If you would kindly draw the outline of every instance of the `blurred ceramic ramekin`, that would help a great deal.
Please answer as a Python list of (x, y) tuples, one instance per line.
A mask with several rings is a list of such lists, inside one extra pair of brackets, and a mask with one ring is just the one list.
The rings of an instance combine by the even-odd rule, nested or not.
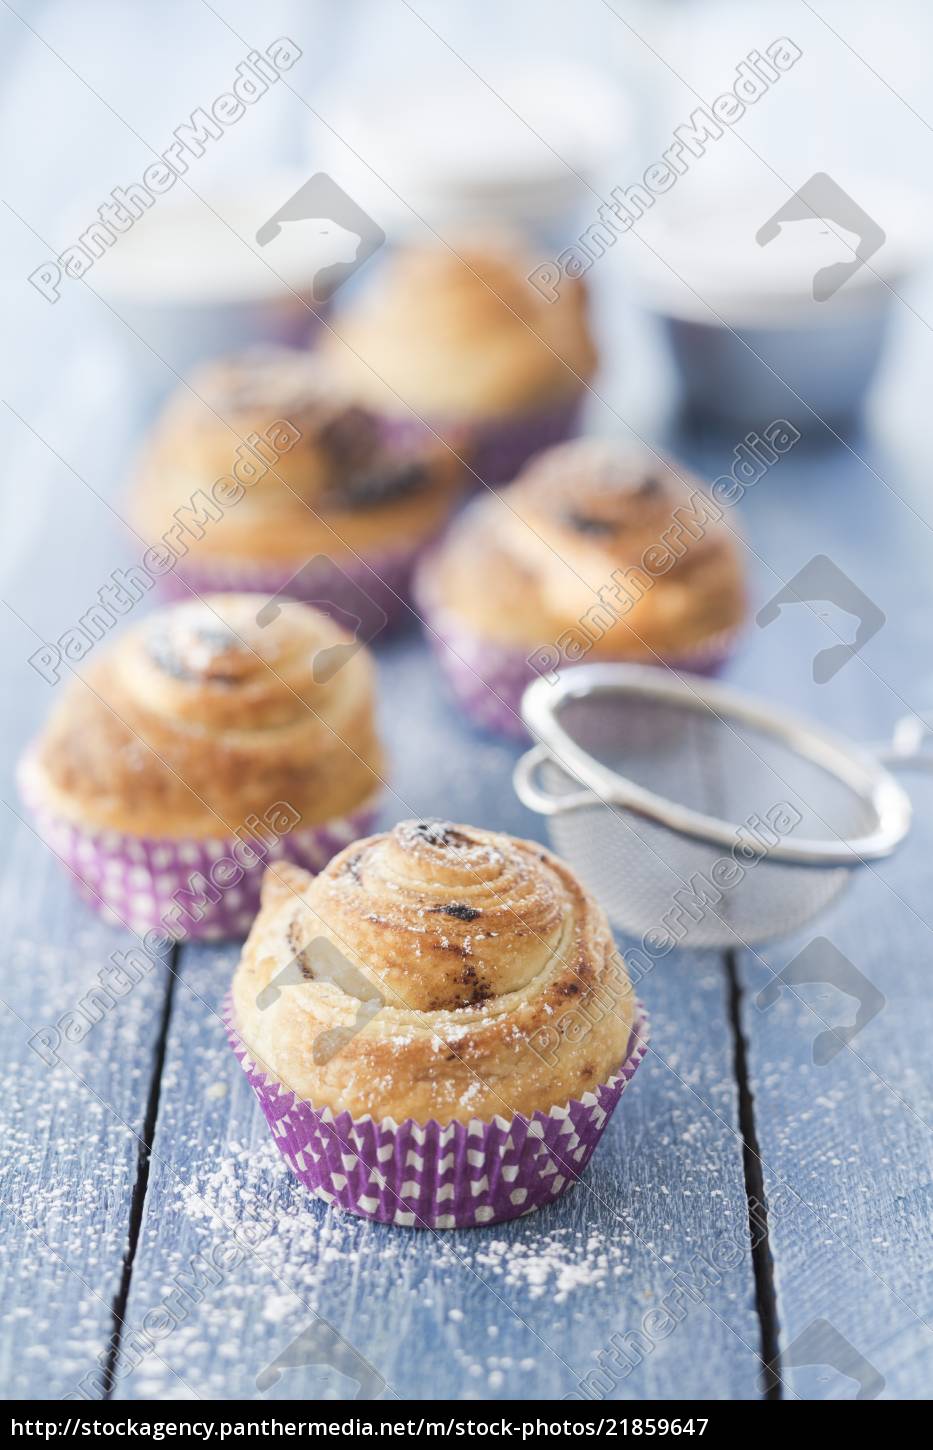
[(837, 429), (850, 424), (858, 415), (877, 370), (890, 320), (899, 306), (902, 287), (927, 259), (932, 213), (929, 204), (894, 185), (863, 178), (841, 183), (819, 171), (793, 192), (778, 181), (766, 191), (745, 189), (738, 179), (725, 199), (692, 188), (692, 199), (664, 198), (638, 222), (625, 248), (638, 301), (656, 316), (667, 338), (686, 409), (695, 416), (739, 427), (784, 419), (808, 433), (822, 421)]
[(194, 364), (259, 344), (303, 345), (318, 329), (325, 305), (314, 299), (315, 276), (328, 260), (326, 235), (317, 236), (311, 222), (283, 225), (268, 244), (260, 246), (256, 233), (307, 177), (284, 173), (245, 178), (238, 189), (214, 190), (201, 197), (188, 192), (159, 199), (113, 246), (98, 263), (92, 281), (112, 310), (120, 340), (131, 350), (134, 369), (157, 390), (169, 387)]

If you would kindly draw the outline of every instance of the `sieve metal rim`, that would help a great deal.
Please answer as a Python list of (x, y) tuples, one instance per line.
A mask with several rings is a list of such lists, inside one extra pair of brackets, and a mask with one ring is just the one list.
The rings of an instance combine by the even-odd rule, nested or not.
[[(542, 814), (557, 814), (591, 807), (600, 800), (611, 806), (618, 805), (692, 839), (731, 850), (751, 851), (778, 863), (819, 867), (852, 867), (890, 855), (908, 833), (911, 816), (910, 798), (880, 761), (868, 751), (790, 711), (726, 685), (697, 676), (666, 673), (653, 666), (618, 664), (579, 665), (561, 672), (553, 683), (542, 676), (527, 687), (521, 705), (523, 720), (540, 743), (517, 762), (514, 778), (515, 790), (526, 805)], [(565, 702), (598, 694), (626, 694), (669, 701), (699, 713), (706, 707), (725, 718), (739, 720), (777, 739), (844, 783), (874, 815), (873, 829), (860, 836), (832, 841), (810, 838), (760, 845), (731, 823), (681, 805), (644, 788), (594, 759), (560, 724), (557, 712)], [(587, 788), (585, 792), (564, 796), (545, 795), (535, 782), (534, 773), (546, 757)]]

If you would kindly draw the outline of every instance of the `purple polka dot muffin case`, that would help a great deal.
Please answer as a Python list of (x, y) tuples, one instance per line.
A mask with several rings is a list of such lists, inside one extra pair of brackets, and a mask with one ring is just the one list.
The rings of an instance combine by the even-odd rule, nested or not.
[(579, 1182), (625, 1090), (648, 1051), (648, 1015), (642, 1012), (634, 1027), (625, 1061), (610, 1079), (578, 1099), (533, 1115), (440, 1124), (352, 1118), (351, 1114), (318, 1109), (263, 1072), (250, 1057), (238, 1033), (229, 999), (224, 1010), (229, 1040), (285, 1162), (301, 1184), (324, 1202), (357, 1215), (402, 1227), (441, 1230), (489, 1225), (523, 1216), (550, 1204)]
[(368, 651), (324, 616), (296, 602), (282, 602), (264, 619), (255, 595), (216, 595), (154, 613), (90, 660), (84, 675), (65, 684), (48, 721), (20, 764), (20, 791), (41, 835), (97, 911), (137, 932), (156, 931), (173, 938), (244, 936), (258, 906), (261, 877), (267, 865), (292, 861), (317, 871), (353, 838), (371, 828), (385, 774), (375, 721), (373, 667)]
[(296, 869), (266, 879), (260, 911), (243, 951), (225, 1013), (230, 1042), (288, 1166), (307, 1189), (339, 1208), (401, 1226), (439, 1229), (482, 1226), (545, 1207), (578, 1180), (647, 1049), (648, 1025), (603, 913), (565, 864), (535, 843), (445, 821), (423, 819), (353, 843), (313, 878)]
[(580, 661), (629, 661), (704, 674), (716, 672), (734, 650), (746, 612), (741, 546), (733, 525), (700, 483), (675, 465), (645, 452), (634, 454), (609, 440), (580, 439), (540, 453), (500, 496), (482, 495), (461, 512), (440, 544), (421, 561), (415, 580), (416, 605), (450, 691), (471, 720), (489, 731), (523, 739), (520, 704), (524, 689), (538, 677), (551, 678)]

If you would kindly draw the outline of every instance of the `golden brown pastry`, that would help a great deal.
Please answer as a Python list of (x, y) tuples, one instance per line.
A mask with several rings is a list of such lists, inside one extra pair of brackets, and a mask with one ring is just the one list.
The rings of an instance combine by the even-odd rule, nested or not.
[(286, 802), (298, 816), (295, 827), (304, 828), (344, 816), (372, 796), (380, 784), (382, 758), (375, 727), (372, 659), (335, 624), (307, 606), (287, 602), (263, 628), (257, 622), (257, 596), (220, 595), (158, 611), (94, 657), (63, 693), (28, 759), (29, 791), (51, 813), (88, 831), (110, 831), (153, 839), (226, 837), (277, 802)]
[[(313, 880), (297, 867), (266, 874), (262, 909), (247, 940), (233, 986), (233, 1015), (238, 1036), (263, 1071), (318, 1108), (425, 1123), (528, 1115), (580, 1097), (611, 1077), (627, 1056), (636, 1002), (603, 912), (562, 862), (538, 845), (477, 828), (438, 821), (409, 821), (348, 847)], [(553, 1052), (541, 1052), (541, 1045), (570, 1014), (575, 1024)]]
[(452, 508), (462, 470), (449, 450), (434, 440), (395, 442), (388, 439), (378, 417), (332, 376), (332, 370), (313, 355), (286, 349), (258, 349), (208, 365), (170, 400), (140, 460), (134, 507), (135, 522), (150, 544), (164, 537), (178, 508), (185, 508), (198, 489), (219, 505), (195, 538), (187, 531), (180, 537), (187, 552), (198, 561), (264, 566), (296, 564), (322, 553), (351, 569), (360, 557), (377, 565), (380, 556), (414, 548), (435, 534)]
[(451, 421), (494, 418), (537, 410), (580, 393), (596, 367), (596, 353), (587, 322), (585, 293), (581, 283), (565, 286), (557, 303), (548, 303), (526, 279), (535, 261), (513, 242), (493, 241), (400, 249), (385, 266), (377, 282), (333, 321), (333, 334), (322, 343), (322, 351), (337, 377), (350, 381), (358, 396), (384, 412)]
[(550, 645), (592, 659), (681, 660), (741, 623), (745, 608), (743, 572), (735, 534), (695, 477), (647, 453), (632, 454), (609, 440), (579, 439), (539, 454), (500, 498), (482, 497), (456, 522), (428, 566), (431, 597), (474, 636), (527, 651)]

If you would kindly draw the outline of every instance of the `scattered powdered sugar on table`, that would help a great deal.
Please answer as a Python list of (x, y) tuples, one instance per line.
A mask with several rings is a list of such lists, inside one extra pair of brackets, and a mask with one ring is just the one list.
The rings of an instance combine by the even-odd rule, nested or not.
[[(410, 1283), (411, 1297), (402, 1317), (408, 1324), (428, 1314), (463, 1369), (466, 1397), (484, 1383), (492, 1390), (536, 1366), (523, 1339), (523, 1316), (530, 1300), (543, 1300), (565, 1315), (579, 1297), (579, 1313), (597, 1312), (593, 1296), (616, 1294), (619, 1277), (631, 1272), (630, 1239), (621, 1231), (610, 1243), (593, 1231), (547, 1226), (535, 1216), (500, 1229), (433, 1235), (436, 1246), (430, 1278), (424, 1278), (422, 1235), (371, 1224), (322, 1205), (295, 1185), (272, 1139), (256, 1144), (232, 1139), (224, 1155), (195, 1173), (190, 1183), (178, 1186), (175, 1207), (194, 1231), (182, 1236), (188, 1250), (171, 1267), (177, 1272), (188, 1264), (192, 1246), (203, 1255), (212, 1243), (235, 1239), (246, 1249), (240, 1264), (206, 1292), (190, 1322), (177, 1327), (165, 1351), (169, 1363), (182, 1367), (188, 1350), (202, 1362), (205, 1342), (213, 1346), (214, 1364), (196, 1383), (201, 1394), (222, 1387), (225, 1353), (234, 1352), (257, 1318), (271, 1326), (272, 1341), (287, 1345), (316, 1312), (331, 1316), (336, 1329), (353, 1340), (362, 1353), (379, 1325), (380, 1286), (387, 1280)], [(449, 1305), (448, 1293), (458, 1296), (472, 1283), (484, 1311), (479, 1329), (490, 1345), (502, 1343), (502, 1352), (477, 1359), (474, 1316), (470, 1316), (472, 1351), (463, 1342), (464, 1311)], [(336, 1318), (327, 1292), (334, 1266), (339, 1264), (341, 1283), (359, 1277), (361, 1292), (353, 1295), (347, 1324)], [(161, 1366), (150, 1357), (139, 1373), (156, 1382)], [(513, 1337), (517, 1353), (508, 1355), (502, 1336)]]
[(278, 1295), (274, 1295), (265, 1299), (262, 1310), (263, 1318), (270, 1323), (277, 1324), (287, 1320), (294, 1309), (294, 1296), (289, 1293), (283, 1293)]
[[(587, 1198), (581, 1196), (570, 1216), (549, 1211), (489, 1229), (435, 1234), (370, 1223), (320, 1203), (297, 1184), (261, 1119), (218, 1023), (196, 1031), (196, 1055), (189, 1044), (170, 1051), (163, 1073), (157, 1150), (131, 1296), (129, 1334), (166, 1301), (182, 1305), (178, 1324), (121, 1384), (121, 1396), (160, 1398), (179, 1392), (178, 1373), (203, 1397), (257, 1396), (257, 1377), (319, 1316), (380, 1373), (405, 1377), (405, 1345), (435, 1341), (453, 1367), (465, 1398), (512, 1392), (524, 1376), (541, 1371), (542, 1344), (567, 1320), (612, 1319), (621, 1276), (632, 1274), (632, 1247), (618, 1224), (608, 1241), (592, 1230)], [(348, 1395), (347, 1380), (334, 1371), (297, 1370), (288, 1372), (269, 1397), (312, 1391), (322, 1397)], [(219, 948), (215, 972), (206, 952), (189, 980), (197, 995), (214, 1001), (217, 977), (230, 969)], [(177, 1284), (198, 1284), (194, 1300), (178, 1299)], [(392, 1330), (385, 1324), (384, 1309), (391, 1294)], [(204, 1263), (221, 1270), (204, 1279)], [(213, 1090), (226, 1081), (228, 1093)]]
[[(259, 1147), (232, 1143), (227, 1155), (180, 1193), (179, 1206), (194, 1223), (210, 1227), (222, 1235), (249, 1225), (256, 1258), (285, 1279), (285, 1290), (263, 1301), (262, 1314), (273, 1323), (286, 1317), (296, 1293), (312, 1299), (334, 1261), (363, 1263), (371, 1251), (383, 1265), (387, 1259), (408, 1257), (412, 1239), (408, 1233), (382, 1231), (322, 1205), (294, 1186), (272, 1140)], [(604, 1287), (629, 1271), (631, 1237), (621, 1231), (611, 1243), (600, 1234), (560, 1227), (541, 1232), (530, 1222), (512, 1231), (507, 1239), (474, 1232), (436, 1236), (439, 1260), (489, 1282), (526, 1290), (531, 1298), (548, 1297), (564, 1305), (578, 1288)], [(457, 1323), (463, 1317), (461, 1311), (452, 1308), (447, 1317)], [(367, 1236), (379, 1234), (378, 1242), (367, 1243)], [(312, 1242), (317, 1250), (313, 1257), (306, 1251)]]
[(601, 1235), (560, 1228), (521, 1240), (492, 1239), (485, 1242), (475, 1254), (474, 1263), (479, 1274), (501, 1278), (506, 1286), (525, 1288), (533, 1300), (547, 1295), (555, 1304), (565, 1304), (578, 1289), (594, 1286), (601, 1289), (629, 1270), (629, 1235), (620, 1235), (618, 1241), (607, 1242)]

